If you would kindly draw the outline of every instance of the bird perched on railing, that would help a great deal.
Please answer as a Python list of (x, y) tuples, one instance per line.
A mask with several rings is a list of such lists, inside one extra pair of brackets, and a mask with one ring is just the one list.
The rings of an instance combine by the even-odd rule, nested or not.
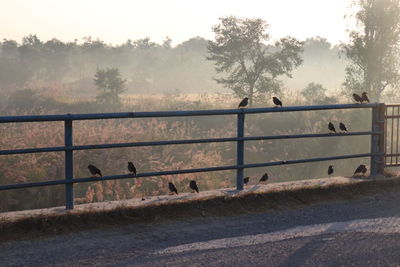
[(249, 178), (251, 177), (245, 177), (243, 181), (245, 185), (246, 184), (249, 182)]
[(172, 193), (174, 193), (178, 195), (178, 192), (174, 184), (170, 182), (169, 181), (168, 188), (169, 186), (169, 191)]
[(329, 130), (335, 133), (336, 133), (336, 131), (334, 125), (330, 122), (329, 121), (328, 128)]
[(367, 171), (367, 169), (366, 165), (362, 164), (358, 166), (354, 173), (355, 176), (357, 173), (362, 173), (364, 176)]
[(333, 165), (329, 165), (328, 170), (328, 175), (330, 178), (331, 174), (335, 173), (334, 172)]
[(340, 122), (339, 125), (340, 130), (343, 130), (341, 131), (347, 132), (347, 129), (345, 125), (343, 124), (345, 123)]
[(363, 92), (361, 98), (361, 103), (364, 102), (368, 102), (369, 103), (370, 102), (366, 92)]
[(128, 168), (129, 172), (135, 176), (137, 173), (137, 172), (136, 168), (132, 162), (128, 162)]
[(238, 108), (243, 108), (247, 106), (248, 104), (248, 97), (246, 97), (239, 103)]
[(192, 190), (197, 192), (198, 194), (199, 192), (199, 191), (196, 181), (192, 180), (191, 182), (190, 180), (189, 186)]
[(357, 102), (362, 103), (362, 97), (355, 93), (353, 95), (353, 99)]
[(102, 177), (102, 173), (101, 172), (96, 166), (89, 164), (88, 167), (89, 170), (92, 175), (92, 177), (98, 175), (101, 177)]
[(272, 97), (273, 101), (273, 103), (277, 106), (278, 106), (282, 107), (282, 103), (281, 100), (276, 97)]
[(267, 173), (266, 171), (265, 174), (260, 178), (259, 182), (266, 182), (269, 178), (268, 174)]

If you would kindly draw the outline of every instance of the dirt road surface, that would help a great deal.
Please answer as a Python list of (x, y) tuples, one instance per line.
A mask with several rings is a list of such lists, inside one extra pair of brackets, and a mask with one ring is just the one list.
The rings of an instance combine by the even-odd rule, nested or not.
[(13, 241), (0, 244), (0, 266), (173, 266), (399, 266), (400, 259), (400, 192), (378, 194), (351, 201), (342, 201), (312, 205), (298, 209), (284, 210), (273, 210), (261, 213), (229, 217), (210, 217), (198, 218), (186, 221), (166, 221), (160, 223), (128, 225), (117, 228), (95, 230), (25, 241)]

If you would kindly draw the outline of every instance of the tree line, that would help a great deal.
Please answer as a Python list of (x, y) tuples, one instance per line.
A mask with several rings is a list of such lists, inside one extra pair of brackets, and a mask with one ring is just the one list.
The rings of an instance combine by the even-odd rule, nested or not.
[[(214, 62), (216, 71), (223, 74), (223, 78), (216, 78), (217, 82), (232, 90), (239, 97), (248, 97), (251, 107), (254, 98), (280, 94), (282, 85), (279, 77), (285, 75), (292, 78), (292, 72), (303, 63), (302, 54), (304, 43), (289, 36), (272, 43), (270, 41), (271, 37), (267, 32), (268, 24), (263, 20), (259, 19), (239, 18), (231, 16), (220, 19), (220, 23), (214, 26), (212, 30), (215, 34), (215, 40), (209, 42), (208, 50), (209, 54), (208, 59)], [(400, 79), (400, 0), (358, 0), (352, 3), (359, 9), (354, 15), (358, 26), (350, 31), (350, 43), (342, 45), (342, 52), (351, 61), (345, 69), (345, 80), (343, 84), (343, 94), (348, 95), (358, 92), (364, 92), (369, 93), (374, 101), (380, 101), (382, 95), (387, 87), (397, 92)], [(305, 97), (314, 88), (319, 89), (319, 85), (315, 86), (311, 83), (302, 91)], [(329, 72), (324, 75), (331, 75)]]
[[(248, 96), (251, 104), (258, 99), (280, 94), (283, 87), (289, 87), (302, 91), (303, 97), (321, 95), (326, 100), (326, 89), (341, 89), (343, 94), (350, 96), (353, 92), (366, 91), (374, 101), (378, 101), (385, 92), (395, 92), (398, 88), (399, 78), (400, 0), (356, 0), (355, 5), (359, 8), (356, 14), (357, 28), (350, 30), (350, 43), (333, 46), (322, 37), (314, 37), (301, 41), (289, 36), (276, 41), (267, 33), (268, 23), (260, 19), (237, 18), (232, 16), (223, 18), (212, 29), (215, 34), (214, 40), (207, 40), (201, 37), (194, 37), (174, 47), (170, 38), (166, 38), (162, 43), (156, 43), (147, 38), (127, 41), (119, 45), (110, 45), (101, 40), (85, 37), (83, 41), (63, 42), (57, 39), (42, 41), (35, 34), (23, 37), (21, 42), (5, 39), (0, 42), (0, 93), (25, 88), (33, 81), (50, 82), (57, 82), (69, 85), (71, 94), (79, 95), (94, 92), (96, 87), (102, 92), (96, 96), (100, 102), (107, 98), (117, 100), (114, 94), (121, 94), (124, 90), (130, 93), (158, 93), (170, 90), (179, 90), (184, 93), (199, 92), (212, 92), (224, 88), (240, 97)], [(98, 77), (112, 71), (119, 80), (119, 89), (107, 91), (103, 84), (99, 86)]]

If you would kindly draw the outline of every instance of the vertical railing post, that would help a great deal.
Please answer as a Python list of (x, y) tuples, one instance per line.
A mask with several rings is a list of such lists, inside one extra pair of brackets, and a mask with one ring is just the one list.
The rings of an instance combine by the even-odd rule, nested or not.
[[(66, 150), (65, 153), (65, 179), (69, 181), (71, 181), (71, 183), (67, 183), (65, 186), (66, 208), (67, 209), (73, 209), (74, 207), (73, 196), (73, 182), (72, 184), (73, 176), (73, 151), (71, 150)], [(73, 122), (70, 118), (64, 121), (65, 145), (65, 147), (69, 147), (73, 145), (73, 128), (72, 126)]]
[[(237, 143), (237, 155), (236, 157), (237, 161), (237, 165), (243, 165), (244, 163), (244, 141), (242, 140), (238, 140)], [(237, 138), (244, 137), (244, 127), (245, 113), (243, 112), (244, 113), (239, 113), (237, 119)], [(242, 168), (238, 168), (237, 171), (237, 177), (236, 186), (237, 190), (243, 190), (243, 186), (244, 182), (243, 180), (244, 176), (244, 169)]]
[(380, 175), (384, 175), (385, 155), (384, 157), (385, 149), (385, 111), (386, 107), (384, 103), (380, 103), (377, 107), (372, 108), (372, 120), (371, 131), (377, 133), (371, 135), (371, 153), (372, 153), (370, 165), (371, 176)]

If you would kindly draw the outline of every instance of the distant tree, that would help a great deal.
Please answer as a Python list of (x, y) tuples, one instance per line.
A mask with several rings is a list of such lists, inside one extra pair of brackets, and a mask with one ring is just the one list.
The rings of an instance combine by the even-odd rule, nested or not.
[(171, 38), (167, 36), (163, 41), (162, 43), (162, 47), (166, 49), (171, 49), (172, 47), (172, 40)]
[(11, 40), (3, 39), (0, 49), (0, 86), (9, 86), (13, 84), (16, 84), (20, 86), (30, 77), (24, 76), (25, 72), (21, 71), (20, 56), (18, 49), (18, 42)]
[(196, 36), (198, 37), (191, 38), (188, 40), (183, 42), (177, 46), (177, 49), (183, 51), (188, 52), (192, 52), (207, 53), (207, 49), (208, 41), (202, 37)]
[(24, 78), (21, 80), (28, 81), (37, 77), (36, 75), (42, 71), (43, 63), (43, 59), (41, 55), (41, 51), (43, 44), (41, 40), (35, 35), (29, 35), (22, 38), (22, 44), (18, 48), (20, 62), (20, 71)]
[(253, 103), (253, 98), (267, 94), (276, 94), (280, 92), (280, 83), (276, 78), (281, 75), (286, 75), (290, 78), (290, 72), (303, 62), (299, 54), (302, 50), (302, 42), (290, 37), (283, 38), (272, 46), (267, 46), (266, 42), (270, 39), (270, 35), (264, 32), (268, 26), (264, 20), (260, 19), (242, 19), (232, 16), (220, 19), (220, 24), (214, 26), (212, 29), (215, 34), (215, 41), (210, 41), (208, 47), (209, 56), (206, 58), (215, 62), (215, 68), (218, 73), (226, 73), (228, 77), (215, 79), (219, 83), (232, 90), (239, 97), (249, 96), (250, 107)]
[(116, 68), (108, 68), (106, 69), (98, 69), (95, 75), (94, 81), (97, 88), (102, 91), (96, 98), (99, 103), (109, 105), (113, 107), (120, 105), (120, 99), (119, 95), (125, 91), (125, 86), (126, 80), (122, 78), (118, 69)]
[(157, 43), (150, 41), (150, 39), (149, 37), (145, 37), (147, 38), (139, 39), (134, 41), (134, 45), (136, 48), (143, 49), (147, 49), (157, 47)]
[(44, 58), (44, 65), (45, 69), (44, 78), (55, 81), (60, 80), (64, 77), (66, 77), (69, 69), (68, 52), (68, 46), (60, 40), (54, 39), (50, 40), (43, 44), (43, 48), (41, 50), (42, 57)]
[(399, 78), (399, 74), (400, 60), (399, 56), (400, 46), (400, 4), (399, 0), (357, 0), (356, 3), (359, 9), (355, 16), (358, 28), (350, 32), (350, 43), (343, 46), (346, 56), (351, 60), (351, 64), (346, 67), (346, 72), (345, 81), (343, 84), (345, 94), (350, 95), (354, 92), (359, 93), (363, 91), (367, 92), (373, 101), (379, 101), (382, 93), (387, 87), (398, 88)]
[(307, 103), (318, 104), (325, 104), (334, 103), (335, 99), (331, 97), (328, 97), (326, 94), (327, 89), (322, 86), (322, 85), (318, 83), (310, 82), (301, 92)]
[(301, 93), (305, 99), (312, 101), (316, 99), (320, 99), (326, 96), (326, 93), (327, 89), (325, 88), (320, 84), (311, 82), (301, 91)]
[(305, 60), (310, 59), (314, 60), (318, 59), (320, 60), (328, 57), (333, 54), (337, 58), (337, 54), (332, 53), (331, 49), (332, 45), (326, 39), (319, 36), (311, 38), (307, 38), (304, 42), (303, 50), (304, 48), (303, 56)]

